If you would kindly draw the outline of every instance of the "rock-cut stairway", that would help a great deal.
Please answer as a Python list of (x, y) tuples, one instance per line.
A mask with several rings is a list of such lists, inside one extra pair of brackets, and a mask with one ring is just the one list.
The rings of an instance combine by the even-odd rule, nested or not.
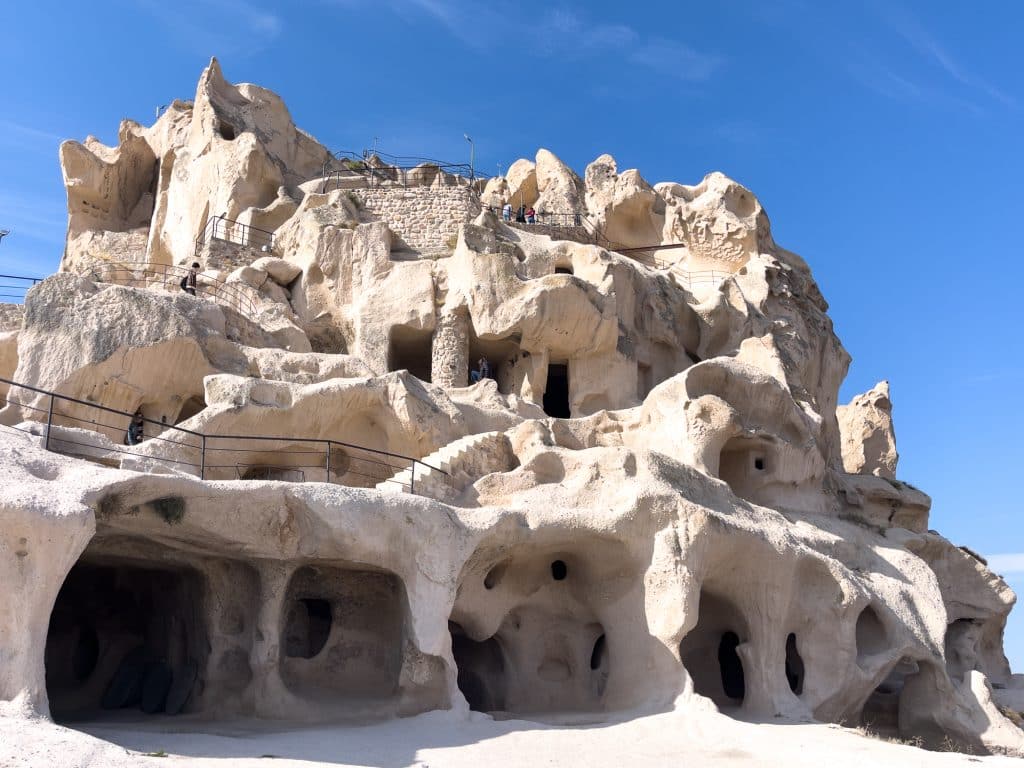
[(512, 470), (517, 463), (508, 438), (504, 432), (495, 431), (469, 435), (455, 440), (422, 459), (415, 466), (415, 479), (412, 468), (401, 470), (390, 479), (377, 484), (377, 490), (393, 493), (413, 493), (444, 501), (451, 501), (472, 483), (487, 474)]

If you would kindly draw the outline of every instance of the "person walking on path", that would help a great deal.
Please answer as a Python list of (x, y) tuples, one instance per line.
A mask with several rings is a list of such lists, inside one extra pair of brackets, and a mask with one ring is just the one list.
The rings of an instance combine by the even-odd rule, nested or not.
[(513, 211), (512, 206), (510, 202), (505, 202), (502, 208), (502, 218), (506, 223), (511, 221)]
[(144, 418), (141, 410), (137, 410), (133, 416), (126, 433), (124, 443), (126, 445), (132, 446), (140, 444), (144, 438)]
[(525, 214), (526, 224), (536, 224), (536, 213), (533, 207), (531, 206), (526, 210)]
[(183, 290), (193, 296), (196, 296), (197, 280), (200, 264), (194, 261), (187, 274), (182, 280), (180, 285)]

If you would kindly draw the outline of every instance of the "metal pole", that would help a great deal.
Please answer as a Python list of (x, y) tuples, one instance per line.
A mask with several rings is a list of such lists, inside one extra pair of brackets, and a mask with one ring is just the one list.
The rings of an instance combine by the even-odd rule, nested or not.
[(45, 435), (44, 447), (48, 452), (50, 449), (50, 436), (53, 416), (54, 402), (54, 395), (51, 393), (49, 402), (47, 423)]
[(411, 472), (410, 489), (410, 493), (413, 494), (415, 493), (415, 470), (417, 461), (413, 460), (412, 465)]
[(201, 436), (201, 479), (205, 481), (205, 470), (206, 448), (206, 436), (205, 434)]
[(327, 449), (326, 458), (326, 482), (329, 483), (331, 482), (330, 478), (331, 468), (331, 444), (329, 440), (326, 444)]
[(475, 149), (475, 145), (473, 139), (466, 134), (464, 134), (464, 138), (470, 143), (470, 181), (474, 180), (474, 171)]

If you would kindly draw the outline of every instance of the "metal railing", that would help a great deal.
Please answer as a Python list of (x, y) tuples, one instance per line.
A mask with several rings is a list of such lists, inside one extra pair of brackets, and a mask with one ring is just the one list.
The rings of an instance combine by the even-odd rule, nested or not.
[(460, 180), (471, 186), (487, 180), (486, 175), (480, 174), (472, 165), (411, 156), (397, 156), (365, 149), (361, 154), (344, 150), (333, 154), (332, 159), (325, 162), (322, 167), (320, 193), (334, 189), (395, 186), (400, 187), (416, 187), (431, 186), (441, 178), (442, 183), (446, 177), (452, 177), (457, 185)]
[(734, 274), (723, 270), (685, 270), (679, 264), (679, 260), (673, 261), (659, 258), (654, 254), (658, 251), (684, 249), (688, 247), (684, 243), (669, 243), (651, 246), (620, 248), (617, 252), (635, 259), (641, 263), (654, 268), (669, 271), (681, 286), (691, 290), (696, 286), (703, 285), (716, 285)]
[(228, 220), (224, 214), (209, 219), (207, 223), (196, 240), (195, 253), (198, 254), (205, 243), (217, 239), (243, 246), (257, 248), (268, 253), (272, 252), (274, 244), (274, 233), (234, 220)]
[[(22, 303), (28, 290), (36, 284), (42, 281), (44, 278), (10, 275), (0, 275), (0, 303)], [(15, 301), (7, 301), (12, 299)]]
[(565, 213), (559, 212), (554, 213), (550, 212), (541, 211), (536, 213), (536, 223), (549, 226), (562, 227), (583, 227), (583, 215), (576, 212)]
[[(451, 481), (448, 472), (412, 457), (332, 439), (285, 436), (207, 434), (147, 418), (143, 418), (143, 441), (127, 446), (127, 432), (133, 414), (0, 377), (0, 383), (9, 387), (1, 403), (23, 410), (30, 420), (44, 424), (44, 446), (46, 450), (93, 460), (110, 465), (118, 456), (131, 461), (131, 468), (145, 471), (151, 465), (213, 480), (268, 479), (320, 482), (359, 487), (373, 487), (382, 482), (394, 483), (414, 493), (417, 475), (421, 478), (429, 471), (439, 474), (445, 482)], [(408, 482), (397, 477), (404, 470), (408, 470)]]
[[(183, 292), (182, 281), (189, 273), (189, 269), (179, 266), (107, 262), (93, 266), (87, 276), (95, 282), (102, 282), (136, 288), (159, 288), (174, 293)], [(197, 297), (208, 298), (239, 313), (251, 320), (255, 320), (258, 313), (257, 305), (252, 296), (239, 286), (201, 273), (197, 278), (195, 290)]]
[(501, 206), (488, 206), (489, 210), (507, 223), (534, 224), (556, 227), (583, 227), (584, 214), (576, 212), (554, 212), (538, 211), (534, 213), (534, 222), (529, 222), (525, 216), (525, 212), (521, 217), (518, 209), (513, 209), (510, 218), (506, 220)]
[(679, 283), (689, 290), (699, 285), (710, 285), (715, 286), (733, 275), (732, 273), (723, 271), (713, 270), (704, 270), (690, 271), (672, 268), (672, 273), (676, 278)]

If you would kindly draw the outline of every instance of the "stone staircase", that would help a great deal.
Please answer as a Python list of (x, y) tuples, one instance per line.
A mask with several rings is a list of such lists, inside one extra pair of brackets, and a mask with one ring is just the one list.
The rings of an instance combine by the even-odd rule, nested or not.
[(443, 501), (450, 502), (460, 495), (467, 487), (484, 475), (513, 469), (517, 463), (508, 438), (504, 432), (494, 431), (466, 436), (453, 441), (423, 459), (415, 465), (415, 479), (412, 469), (402, 469), (389, 480), (377, 484), (377, 490), (390, 493), (413, 493)]

